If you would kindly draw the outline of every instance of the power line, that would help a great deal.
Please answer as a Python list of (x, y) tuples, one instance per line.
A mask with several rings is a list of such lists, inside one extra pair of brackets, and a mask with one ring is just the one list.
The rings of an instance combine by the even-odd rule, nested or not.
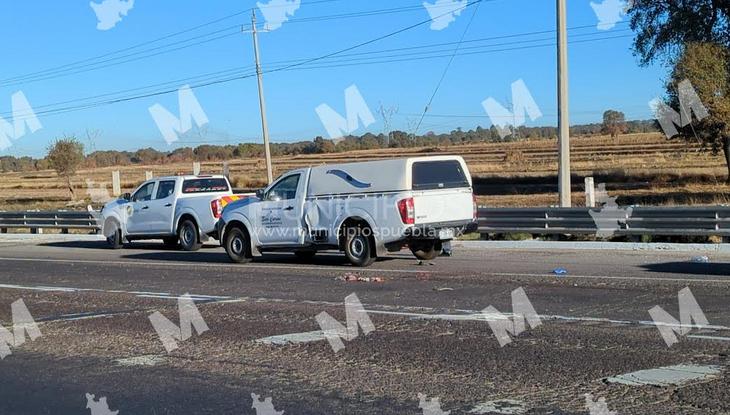
[[(264, 71), (261, 73), (269, 73), (283, 71), (328, 58), (334, 56), (371, 44), (375, 43), (381, 40), (395, 36), (399, 34), (431, 22), (434, 19), (439, 18), (451, 13), (450, 11), (441, 15), (417, 23), (376, 38), (330, 53), (281, 67)], [(151, 97), (176, 92), (176, 88), (130, 97), (122, 98), (75, 107), (65, 108), (38, 112), (36, 115), (43, 114), (58, 113), (64, 113), (69, 110), (84, 109), (95, 106), (108, 105), (138, 99)], [(250, 77), (252, 75), (242, 75), (216, 80), (210, 80), (190, 87), (193, 89), (243, 79)], [(497, 1), (495, 0), (474, 0), (463, 7), (465, 8), (470, 7), (483, 1)]]
[(451, 66), (455, 57), (458, 52), (469, 29), (475, 17), (478, 10), (479, 4), (474, 9), (473, 13), (454, 50), (432, 94), (431, 95), (422, 115), (413, 131), (414, 136), (420, 127), (423, 121), (423, 117), (428, 111), (433, 101), (445, 78), (447, 73)]
[[(354, 62), (350, 60), (332, 61), (316, 66), (306, 64), (314, 62), (317, 58), (306, 59), (297, 64), (291, 64), (266, 71), (262, 73), (294, 70), (319, 69), (376, 64), (423, 60), (449, 57), (453, 54), (441, 54), (437, 55), (406, 58), (388, 59)], [(87, 103), (74, 106), (51, 109), (34, 113), (38, 115), (50, 115), (59, 114), (101, 106), (172, 93), (178, 91), (179, 81), (174, 88), (151, 92), (138, 95), (123, 97), (107, 100)], [(228, 76), (200, 80), (200, 83), (190, 86), (194, 89), (248, 78), (255, 76), (255, 72), (245, 73), (243, 68), (235, 68), (211, 74)], [(457, 56), (479, 55), (499, 52), (520, 50), (545, 47), (555, 47), (555, 41), (548, 43), (517, 47), (513, 47), (464, 53), (457, 53)], [(62, 104), (100, 97), (115, 95), (136, 90), (150, 89), (155, 85), (133, 89), (62, 102), (60, 103), (48, 104), (35, 108), (47, 108)], [(632, 35), (624, 35), (572, 41), (569, 43), (584, 43), (629, 37)], [(177, 81), (169, 81), (157, 85), (172, 85)], [(204, 77), (206, 75), (200, 75), (186, 80)], [(13, 113), (5, 113), (0, 116), (9, 116)], [(17, 114), (21, 117), (29, 114)], [(384, 57), (375, 57), (372, 59), (380, 59)]]
[[(72, 70), (80, 64), (86, 64), (100, 59), (105, 58), (169, 39), (204, 28), (241, 15), (250, 13), (254, 8), (248, 8), (199, 25), (147, 41), (141, 42), (133, 45), (109, 52), (65, 64), (52, 67), (43, 70), (16, 76), (10, 78), (0, 79), (0, 86), (5, 86), (14, 85), (18, 82), (27, 78), (34, 78), (54, 73)], [(330, 3), (344, 0), (317, 0), (315, 1), (309, 1), (308, 4)], [(213, 34), (222, 32), (220, 31), (212, 32), (188, 39), (193, 40)], [(182, 42), (174, 42), (174, 43), (158, 47), (150, 50), (154, 50), (177, 44)], [(288, 7), (285, 5), (272, 5), (271, 8)], [(232, 27), (240, 28), (241, 24)], [(137, 51), (135, 54), (142, 53)], [(123, 57), (112, 58), (118, 59)], [(221, 29), (226, 30), (231, 28)]]
[[(63, 76), (68, 76), (148, 58), (229, 37), (238, 33), (236, 32), (221, 36), (215, 38), (168, 50), (169, 47), (195, 40), (241, 27), (245, 30), (249, 25), (242, 25), (238, 24), (183, 40), (120, 56), (115, 55), (175, 37), (235, 17), (252, 10), (252, 8), (241, 12), (237, 12), (201, 25), (145, 42), (104, 54), (40, 71), (4, 79), (0, 79), (0, 87), (12, 86), (57, 78)], [(417, 10), (422, 9), (423, 5), (373, 10), (342, 14), (321, 16), (298, 19), (289, 19), (287, 23), (315, 22), (325, 20), (336, 20), (355, 17), (361, 17)], [(147, 53), (160, 49), (160, 52), (101, 66), (96, 65), (120, 60), (129, 57)], [(341, 0), (318, 0), (307, 4), (328, 3)], [(285, 7), (285, 5), (275, 5), (269, 7)], [(99, 61), (99, 59), (110, 57), (112, 58)], [(88, 68), (83, 70), (77, 69)]]

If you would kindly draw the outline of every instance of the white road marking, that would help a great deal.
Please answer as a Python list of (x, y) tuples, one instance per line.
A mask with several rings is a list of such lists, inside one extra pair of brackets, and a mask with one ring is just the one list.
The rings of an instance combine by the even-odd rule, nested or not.
[(244, 265), (240, 265), (217, 263), (205, 263), (183, 262), (135, 261), (80, 260), (62, 259), (38, 258), (18, 258), (0, 257), (0, 261), (35, 262), (60, 263), (107, 265), (116, 265), (150, 267), (153, 266), (160, 267), (187, 268), (194, 267), (235, 269), (241, 271), (251, 268), (278, 269), (305, 271), (342, 271), (357, 272), (420, 273), (429, 274), (433, 273), (432, 271), (371, 268), (360, 268), (336, 266), (317, 267), (301, 265), (258, 264), (254, 263), (249, 263)]
[[(487, 314), (477, 311), (472, 311), (462, 310), (467, 313), (457, 314), (435, 314), (377, 310), (367, 309), (366, 313), (389, 315), (393, 315), (423, 319), (433, 319), (451, 321), (489, 321), (510, 319), (516, 316), (513, 313)], [(605, 318), (576, 316), (546, 315), (538, 314), (539, 319), (550, 320), (586, 322), (595, 322), (622, 325), (656, 326), (658, 324), (652, 321), (636, 320), (617, 320)], [(730, 331), (730, 327), (719, 325), (704, 325), (660, 324), (666, 326), (680, 328), (715, 330)]]
[[(513, 313), (488, 314), (475, 310), (456, 309), (454, 314), (437, 313), (437, 309), (429, 307), (403, 306), (371, 304), (365, 304), (367, 314), (376, 314), (406, 317), (452, 321), (492, 321), (516, 317)], [(582, 316), (543, 315), (538, 314), (539, 319), (550, 320), (585, 322), (593, 322), (620, 325), (656, 326), (661, 325), (670, 327), (720, 331), (730, 331), (730, 327), (721, 325), (702, 325), (692, 324), (688, 325), (660, 323), (643, 320), (619, 320), (606, 318)], [(71, 287), (25, 286), (13, 284), (0, 284), (0, 288), (54, 292), (87, 292), (121, 294), (128, 294), (143, 298), (152, 298), (174, 300), (181, 299), (180, 295), (163, 292), (113, 290), (75, 288)], [(339, 306), (340, 303), (326, 301), (283, 299), (259, 297), (236, 297), (193, 294), (188, 294), (194, 301), (205, 302), (213, 302), (217, 304), (247, 302), (286, 303), (294, 303), (327, 306)], [(104, 317), (114, 315), (114, 313), (105, 313), (97, 314), (89, 313), (85, 314), (63, 316), (59, 319), (68, 320)], [(730, 338), (718, 337), (703, 335), (689, 335), (690, 338), (712, 340), (730, 340)], [(282, 336), (302, 336), (302, 332)]]
[(491, 273), (488, 275), (501, 276), (526, 277), (536, 277), (560, 279), (600, 279), (619, 280), (658, 281), (667, 282), (671, 281), (682, 282), (693, 282), (716, 283), (730, 283), (730, 278), (726, 279), (716, 279), (674, 278), (652, 277), (615, 276), (583, 275), (574, 275), (566, 274), (557, 276), (552, 274), (522, 273)]
[(709, 340), (726, 341), (730, 341), (730, 337), (709, 336), (707, 335), (687, 335), (687, 337), (692, 338), (702, 339)]

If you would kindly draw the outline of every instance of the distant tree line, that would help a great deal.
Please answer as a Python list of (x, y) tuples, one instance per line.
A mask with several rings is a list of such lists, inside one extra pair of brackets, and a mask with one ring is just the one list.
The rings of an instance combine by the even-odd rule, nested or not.
[[(403, 131), (394, 131), (388, 135), (367, 133), (360, 136), (347, 136), (340, 140), (335, 141), (318, 137), (311, 141), (304, 141), (289, 143), (271, 143), (272, 156), (292, 156), (306, 154), (318, 154), (383, 148), (387, 146), (391, 148), (430, 147), (444, 147), (452, 145), (482, 142), (504, 142), (533, 139), (548, 139), (557, 137), (557, 129), (553, 127), (527, 127), (523, 126), (516, 129), (513, 134), (502, 139), (495, 127), (486, 128), (478, 127), (473, 130), (464, 131), (460, 127), (448, 133), (437, 134), (432, 131), (415, 137)], [(171, 151), (161, 151), (151, 148), (146, 148), (135, 151), (95, 151), (86, 155), (81, 168), (97, 168), (114, 166), (163, 164), (192, 161), (220, 161), (234, 159), (264, 157), (264, 149), (262, 144), (250, 143), (241, 143), (237, 145), (201, 145), (194, 148), (188, 147), (179, 148)], [(48, 158), (37, 159), (29, 157), (0, 156), (0, 172), (45, 170), (51, 168)], [(575, 137), (585, 137), (599, 135), (605, 130), (602, 123), (571, 126), (571, 135)], [(645, 133), (659, 131), (654, 120), (645, 121), (627, 121), (625, 131), (629, 133)]]

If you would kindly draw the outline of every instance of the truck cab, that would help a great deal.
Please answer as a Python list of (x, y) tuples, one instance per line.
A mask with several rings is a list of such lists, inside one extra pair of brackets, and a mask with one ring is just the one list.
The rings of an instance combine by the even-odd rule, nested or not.
[(456, 156), (436, 156), (329, 165), (298, 169), (283, 174), (268, 187), (257, 192), (257, 197), (234, 202), (225, 209), (218, 225), (219, 239), (234, 262), (245, 262), (268, 251), (291, 251), (301, 258), (312, 258), (318, 251), (334, 249), (342, 250), (350, 262), (357, 266), (369, 266), (379, 256), (409, 247), (415, 256), (421, 259), (434, 259), (441, 251), (442, 243), (464, 233), (476, 230), (474, 202), (470, 176), (463, 158)]

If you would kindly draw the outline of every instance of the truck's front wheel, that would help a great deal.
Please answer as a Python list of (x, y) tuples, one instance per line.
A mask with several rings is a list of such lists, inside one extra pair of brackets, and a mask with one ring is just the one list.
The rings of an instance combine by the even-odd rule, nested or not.
[(123, 238), (121, 228), (115, 220), (110, 219), (105, 222), (103, 233), (106, 238), (106, 242), (107, 246), (111, 249), (121, 249), (123, 246)]
[(346, 229), (345, 250), (344, 248), (345, 254), (350, 263), (359, 267), (367, 267), (376, 261), (376, 255), (373, 249), (373, 245), (371, 240), (372, 236), (369, 228), (354, 227)]
[(240, 227), (235, 227), (226, 233), (225, 246), (226, 251), (229, 257), (233, 262), (240, 263), (245, 263), (251, 261), (252, 257), (249, 251), (249, 240), (245, 232)]

